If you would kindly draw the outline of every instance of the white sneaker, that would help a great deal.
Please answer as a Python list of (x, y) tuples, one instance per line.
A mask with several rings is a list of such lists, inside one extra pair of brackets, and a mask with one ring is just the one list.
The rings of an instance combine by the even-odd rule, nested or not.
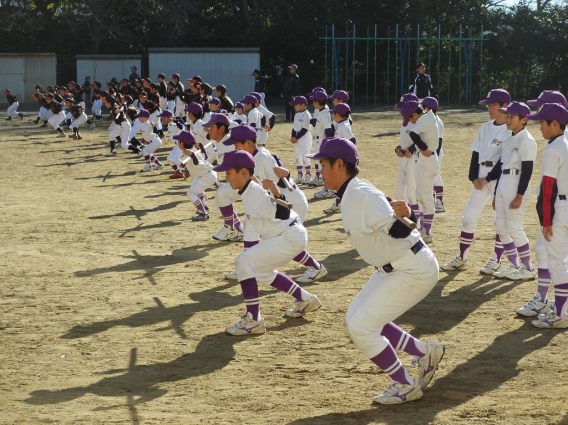
[(419, 382), (415, 381), (412, 385), (408, 385), (395, 382), (392, 382), (388, 388), (384, 392), (373, 398), (373, 403), (389, 405), (400, 404), (420, 399), (423, 395)]
[(525, 305), (517, 309), (516, 312), (519, 315), (527, 317), (532, 317), (537, 316), (540, 314), (547, 314), (551, 312), (550, 306), (546, 303), (542, 302), (542, 298), (541, 298), (540, 294), (536, 293), (532, 299)]
[(225, 279), (230, 280), (237, 280), (237, 275), (235, 270), (232, 271), (225, 274)]
[(422, 239), (424, 243), (429, 244), (433, 242), (433, 236), (430, 234), (426, 234), (425, 230), (423, 229), (420, 230), (420, 231)]
[(446, 212), (444, 204), (441, 201), (437, 200), (436, 199), (435, 206), (435, 211), (436, 213), (441, 212)]
[(152, 165), (148, 163), (139, 171), (144, 172), (148, 172), (153, 170), (152, 166), (150, 166)]
[(92, 130), (96, 127), (94, 123), (93, 123), (89, 125), (88, 129), (91, 130)]
[(534, 280), (536, 277), (536, 271), (533, 267), (533, 270), (528, 270), (522, 265), (521, 265), (518, 270), (517, 270), (506, 276), (507, 279), (515, 281), (528, 280)]
[(305, 175), (302, 182), (300, 183), (302, 184), (309, 185), (309, 184), (312, 180), (311, 175)]
[(466, 261), (462, 260), (462, 259), (459, 254), (457, 256), (447, 263), (442, 265), (440, 269), (444, 271), (465, 270), (468, 266)]
[(64, 138), (66, 137), (65, 133), (61, 132), (63, 133), (59, 133), (57, 136), (57, 138)]
[(209, 220), (210, 217), (209, 214), (199, 212), (199, 213), (191, 218), (192, 221), (204, 221)]
[(324, 277), (328, 274), (327, 269), (320, 263), (320, 269), (316, 269), (313, 267), (307, 267), (304, 273), (300, 277), (296, 279), (296, 282), (301, 284), (306, 283), (311, 283)]
[(564, 316), (560, 317), (556, 315), (555, 311), (551, 311), (546, 314), (539, 314), (537, 320), (533, 320), (532, 323), (535, 327), (540, 328), (552, 328), (563, 329), (568, 328), (568, 315), (565, 314)]
[(294, 181), (294, 183), (299, 184), (305, 183), (304, 182), (304, 177), (302, 176), (297, 176), (297, 177)]
[(506, 278), (508, 274), (509, 275), (515, 271), (519, 270), (518, 269), (509, 264), (508, 266), (503, 266), (498, 270), (493, 273), (493, 277), (500, 278)]
[(104, 155), (106, 156), (110, 156), (108, 157), (117, 156), (117, 152), (116, 149), (114, 149), (109, 152)]
[(307, 184), (311, 186), (323, 186), (324, 184), (324, 183), (322, 178), (313, 178), (313, 179), (306, 183)]
[(160, 170), (164, 168), (164, 167), (163, 163), (159, 163), (161, 164), (157, 164), (153, 165), (153, 169), (156, 170)]
[(322, 188), (322, 189), (314, 193), (314, 198), (323, 198), (327, 197), (327, 192), (328, 192), (326, 188)]
[(137, 152), (136, 157), (138, 158), (143, 156), (143, 152), (141, 150)]
[(334, 198), (338, 197), (336, 195), (336, 191), (330, 190), (328, 189), (325, 195), (326, 198)]
[(327, 214), (331, 214), (340, 213), (341, 211), (341, 205), (337, 206), (335, 202), (336, 201), (334, 201), (331, 206), (323, 210), (323, 212)]
[(317, 296), (312, 295), (309, 300), (305, 301), (295, 301), (294, 305), (290, 309), (286, 310), (285, 314), (286, 316), (296, 318), (301, 317), (310, 312), (318, 310), (321, 306), (321, 303)]
[(413, 359), (412, 364), (413, 366), (417, 364), (419, 369), (419, 380), (420, 388), (423, 390), (429, 385), (437, 369), (438, 364), (442, 359), (445, 353), (445, 347), (441, 344), (433, 342), (426, 342), (427, 352), (423, 357)]
[(492, 275), (501, 268), (501, 262), (497, 261), (496, 257), (492, 257), (486, 264), (485, 266), (480, 269), (480, 274)]
[(213, 235), (212, 238), (219, 241), (233, 242), (242, 240), (243, 234), (237, 230), (231, 230), (229, 226), (224, 225), (222, 229)]
[(262, 334), (266, 332), (266, 328), (263, 317), (257, 321), (253, 320), (251, 313), (247, 313), (240, 321), (231, 326), (227, 327), (226, 332), (229, 334), (236, 336), (243, 336), (257, 334)]

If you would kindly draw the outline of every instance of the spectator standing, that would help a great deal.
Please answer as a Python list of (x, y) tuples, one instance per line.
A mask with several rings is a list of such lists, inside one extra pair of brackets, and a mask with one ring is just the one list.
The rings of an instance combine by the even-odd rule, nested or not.
[(425, 73), (426, 67), (425, 63), (419, 63), (416, 68), (417, 72), (415, 76), (412, 84), (408, 90), (415, 95), (421, 100), (432, 95), (433, 86), (431, 76)]
[(289, 74), (284, 76), (283, 83), (283, 87), (281, 95), (284, 101), (285, 110), (286, 118), (286, 122), (290, 122), (294, 119), (295, 112), (294, 108), (290, 104), (293, 100), (295, 96), (300, 96), (300, 79), (297, 73), (298, 66), (296, 64), (292, 64), (288, 66)]
[(252, 91), (259, 93), (261, 97), (261, 98), (260, 102), (263, 107), (266, 107), (265, 102), (265, 90), (267, 77), (263, 76), (260, 75), (260, 70), (256, 69), (255, 68), (251, 74), (251, 76), (253, 76), (255, 80), (254, 90)]

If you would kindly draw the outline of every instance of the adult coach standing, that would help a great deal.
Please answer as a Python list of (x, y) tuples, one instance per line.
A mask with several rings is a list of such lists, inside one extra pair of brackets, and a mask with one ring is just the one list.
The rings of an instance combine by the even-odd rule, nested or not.
[(283, 85), (281, 96), (283, 98), (284, 102), (286, 118), (286, 122), (290, 122), (294, 119), (295, 112), (294, 108), (290, 104), (293, 100), (295, 96), (300, 96), (300, 79), (297, 73), (298, 66), (295, 64), (291, 64), (288, 68), (289, 74), (284, 76)]
[[(438, 264), (434, 255), (421, 239), (418, 230), (412, 230), (396, 218), (401, 216), (416, 220), (414, 213), (404, 201), (390, 201), (385, 195), (367, 181), (358, 179), (358, 154), (356, 146), (349, 140), (342, 138), (329, 138), (324, 141), (318, 153), (306, 156), (320, 160), (322, 176), (328, 188), (337, 191), (337, 196), (341, 198), (343, 227), (351, 243), (366, 262), (375, 266), (376, 270), (349, 306), (346, 317), (348, 330), (355, 345), (391, 379), (391, 384), (385, 391), (372, 400), (379, 404), (400, 404), (421, 398), (424, 390), (431, 380), (444, 353), (442, 344), (420, 341), (400, 328), (392, 322), (428, 295), (438, 280)], [(400, 349), (416, 357), (420, 375), (415, 379), (409, 375), (396, 354), (395, 349)]]
[(251, 74), (251, 76), (253, 76), (255, 80), (254, 88), (253, 92), (259, 93), (260, 97), (261, 97), (260, 102), (261, 105), (266, 108), (265, 101), (265, 93), (266, 81), (266, 77), (260, 75), (260, 70), (256, 69), (255, 68)]
[(423, 63), (419, 63), (416, 67), (417, 74), (415, 76), (412, 84), (409, 88), (409, 91), (418, 97), (420, 100), (430, 96), (433, 89), (432, 79), (429, 75), (425, 73), (426, 69), (426, 65)]

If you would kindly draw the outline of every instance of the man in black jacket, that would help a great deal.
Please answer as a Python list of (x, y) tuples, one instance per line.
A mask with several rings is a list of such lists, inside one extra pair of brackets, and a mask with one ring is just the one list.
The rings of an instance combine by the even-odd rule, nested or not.
[(412, 84), (409, 89), (409, 91), (417, 96), (420, 100), (426, 97), (431, 96), (431, 92), (433, 89), (432, 79), (429, 75), (425, 73), (426, 67), (425, 63), (419, 63), (416, 68), (417, 72)]
[(288, 66), (289, 74), (284, 76), (283, 83), (283, 89), (281, 95), (284, 101), (286, 118), (286, 122), (290, 122), (293, 120), (295, 112), (294, 108), (289, 104), (294, 98), (296, 96), (300, 95), (300, 79), (297, 73), (298, 66), (296, 64), (292, 64)]

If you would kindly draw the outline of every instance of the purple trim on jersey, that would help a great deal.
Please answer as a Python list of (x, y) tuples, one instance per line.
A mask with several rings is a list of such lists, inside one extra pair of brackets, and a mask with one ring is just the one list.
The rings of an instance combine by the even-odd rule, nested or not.
[[(342, 199), (342, 198), (347, 187), (349, 183), (354, 177), (351, 177), (342, 184), (342, 185), (336, 193), (337, 198)], [(316, 165), (316, 171), (318, 168), (317, 163)]]
[[(396, 220), (392, 225), (389, 231), (389, 236), (390, 236), (396, 239), (403, 239), (409, 236), (412, 230), (403, 223), (398, 220)], [(417, 220), (415, 213), (411, 208), (411, 214), (409, 218), (416, 224)]]
[(304, 128), (303, 128), (298, 132), (297, 132), (295, 137), (298, 139), (302, 138), (308, 131), (308, 129)]
[(521, 172), (517, 192), (516, 193), (523, 196), (528, 187), (533, 170), (533, 165), (534, 165), (533, 161), (522, 161), (521, 168)]
[[(290, 217), (290, 213), (291, 209), (288, 208), (279, 204), (276, 204), (276, 209), (275, 218), (281, 220), (288, 220)], [(280, 198), (280, 199), (285, 200), (286, 200), (285, 196), (281, 193)]]

